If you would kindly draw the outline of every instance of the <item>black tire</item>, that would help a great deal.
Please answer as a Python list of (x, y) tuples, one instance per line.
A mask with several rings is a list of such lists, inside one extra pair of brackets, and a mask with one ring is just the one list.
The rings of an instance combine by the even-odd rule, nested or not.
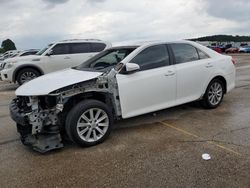
[[(213, 79), (209, 84), (208, 86), (201, 102), (202, 106), (207, 109), (213, 109), (218, 107), (221, 103), (223, 99), (225, 92), (225, 86), (223, 82), (219, 79)], [(210, 100), (213, 100), (208, 96), (214, 95), (212, 94), (211, 93), (212, 87), (216, 85), (214, 84), (218, 84), (221, 88), (222, 90), (220, 99), (218, 99), (218, 101), (214, 103)]]
[[(24, 84), (24, 83), (36, 78), (40, 76), (41, 74), (36, 70), (32, 68), (25, 68), (21, 70), (20, 70), (17, 75), (16, 78), (17, 83), (20, 85)], [(30, 74), (30, 79), (28, 79), (25, 81), (24, 82), (23, 76), (24, 76), (27, 75), (29, 76)]]
[[(65, 127), (66, 132), (70, 139), (72, 141), (81, 146), (83, 146), (87, 147), (96, 145), (103, 142), (109, 136), (112, 129), (113, 123), (113, 116), (111, 110), (107, 105), (102, 102), (95, 100), (90, 99), (92, 100), (87, 100), (79, 102), (77, 105), (70, 110), (66, 118)], [(90, 109), (98, 109), (103, 110), (106, 114), (108, 118), (108, 126), (106, 131), (100, 139), (96, 140), (90, 142), (83, 139), (78, 133), (78, 129), (77, 125), (80, 120), (80, 117)], [(99, 133), (95, 129), (95, 134)], [(96, 128), (91, 128), (92, 131)], [(89, 128), (86, 133), (89, 132)], [(83, 129), (87, 128), (88, 127), (84, 127)], [(93, 135), (93, 132), (90, 134)], [(83, 133), (82, 136), (84, 135)]]

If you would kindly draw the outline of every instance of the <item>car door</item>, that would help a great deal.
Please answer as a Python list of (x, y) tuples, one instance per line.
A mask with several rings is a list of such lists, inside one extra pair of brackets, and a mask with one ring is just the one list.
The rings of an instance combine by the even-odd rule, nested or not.
[(166, 45), (157, 45), (146, 48), (142, 51), (129, 62), (138, 64), (140, 66), (140, 70), (137, 72), (129, 74), (119, 74), (116, 76), (118, 85), (120, 103), (121, 105), (122, 117), (125, 118), (131, 117), (166, 108), (175, 104), (176, 90), (176, 82), (175, 67), (171, 65), (168, 51)]
[(204, 91), (204, 84), (206, 84), (208, 79), (209, 79), (214, 67), (211, 58), (206, 54), (200, 50), (189, 44), (176, 43), (170, 45), (175, 59), (176, 74), (177, 82), (177, 93), (176, 100), (177, 104), (181, 104), (195, 100), (200, 98)]
[(47, 55), (46, 67), (47, 71), (45, 72), (51, 72), (63, 69), (70, 67), (69, 65), (72, 60), (70, 55), (69, 52), (69, 47), (68, 43), (60, 43), (58, 44), (57, 44), (53, 47), (50, 55)]

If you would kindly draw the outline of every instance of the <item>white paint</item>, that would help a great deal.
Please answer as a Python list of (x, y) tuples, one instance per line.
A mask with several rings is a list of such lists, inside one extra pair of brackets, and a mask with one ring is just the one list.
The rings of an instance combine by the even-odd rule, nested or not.
[(5, 62), (3, 63), (7, 63), (21, 61), (28, 61), (38, 57), (40, 56), (33, 55), (29, 55), (27, 56), (19, 56), (11, 58), (9, 58), (3, 61)]
[(65, 70), (59, 71), (42, 76), (28, 82), (24, 84), (17, 89), (15, 93), (18, 96), (34, 96), (47, 95), (51, 92), (61, 88), (64, 87), (77, 83), (85, 81), (90, 80), (97, 77), (103, 73), (97, 72), (93, 72), (81, 71), (73, 69), (67, 69)]
[[(178, 41), (177, 43), (188, 43), (200, 49), (208, 54), (212, 58), (190, 62), (147, 70), (125, 75), (121, 74), (117, 74), (117, 80), (119, 92), (122, 114), (123, 119), (163, 109), (197, 100), (203, 96), (210, 81), (217, 76), (223, 76), (227, 82), (227, 92), (234, 88), (235, 84), (235, 67), (231, 61), (231, 57), (220, 54), (199, 44), (188, 41)], [(160, 44), (164, 44), (164, 42), (158, 42), (154, 43), (145, 43), (130, 54), (123, 60), (124, 63), (128, 63), (138, 54), (143, 50), (150, 46)], [(165, 76), (169, 71), (174, 74), (170, 76)]]
[[(176, 90), (176, 83), (175, 66), (165, 66), (167, 67), (162, 67), (154, 69), (142, 71), (127, 75), (118, 74), (117, 77), (118, 86), (123, 118), (126, 118), (158, 110), (163, 109), (167, 106), (171, 106), (175, 104)], [(166, 76), (171, 70), (174, 74), (170, 76)]]

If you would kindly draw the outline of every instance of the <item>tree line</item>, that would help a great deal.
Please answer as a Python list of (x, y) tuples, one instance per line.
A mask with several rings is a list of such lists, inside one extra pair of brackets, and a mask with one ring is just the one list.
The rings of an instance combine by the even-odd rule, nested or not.
[[(196, 38), (189, 39), (187, 40), (196, 41), (208, 41), (225, 42), (246, 42), (250, 41), (250, 36), (244, 36), (234, 35), (236, 36), (230, 35), (214, 35), (212, 36), (208, 36)], [(11, 39), (7, 39), (3, 41), (2, 42), (0, 50), (0, 53), (3, 53), (10, 50), (16, 50), (16, 47), (14, 42)]]
[(208, 36), (196, 38), (190, 39), (188, 40), (195, 41), (208, 41), (225, 42), (246, 42), (250, 41), (250, 36), (244, 36), (234, 35), (236, 36), (230, 35), (214, 35), (212, 36)]
[(8, 52), (6, 51), (12, 50), (16, 50), (16, 48), (15, 44), (12, 40), (8, 39), (4, 40), (3, 40), (1, 45), (0, 52), (1, 53)]

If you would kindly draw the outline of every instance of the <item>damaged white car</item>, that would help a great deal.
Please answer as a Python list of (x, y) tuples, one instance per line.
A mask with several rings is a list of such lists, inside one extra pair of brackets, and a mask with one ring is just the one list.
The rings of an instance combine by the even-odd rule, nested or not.
[(222, 55), (196, 43), (188, 41), (181, 41), (177, 42), (153, 42), (135, 46), (126, 46), (111, 48), (104, 51), (77, 67), (72, 68), (42, 76), (25, 84), (16, 90), (17, 98), (13, 100), (10, 106), (10, 111), (12, 119), (16, 122), (18, 131), (21, 135), (22, 144), (28, 145), (40, 152), (45, 152), (63, 147), (63, 141), (66, 136), (81, 146), (92, 146), (102, 142), (107, 138), (111, 131), (114, 120), (124, 119), (159, 110), (197, 100), (201, 100), (203, 105), (207, 108), (215, 108), (220, 105), (225, 94), (234, 88), (235, 84), (235, 71), (234, 62), (231, 57)]

